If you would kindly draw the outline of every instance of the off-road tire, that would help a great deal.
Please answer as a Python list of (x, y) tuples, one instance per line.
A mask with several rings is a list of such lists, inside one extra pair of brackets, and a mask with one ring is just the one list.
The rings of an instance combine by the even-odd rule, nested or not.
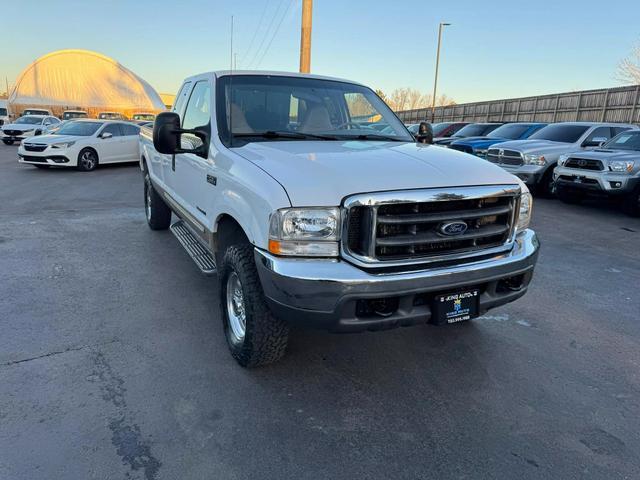
[(640, 216), (640, 183), (632, 192), (623, 199), (622, 208), (625, 213), (631, 216), (638, 217)]
[(3, 143), (6, 145), (10, 145), (9, 146), (14, 144), (14, 140), (3, 139)]
[[(254, 260), (254, 247), (250, 244), (230, 245), (224, 253), (218, 276), (219, 294), (224, 331), (231, 354), (240, 365), (247, 368), (257, 367), (278, 361), (285, 353), (288, 341), (289, 327), (286, 323), (273, 315), (266, 302)], [(244, 301), (246, 324), (244, 339), (238, 341), (231, 331), (227, 309), (227, 285), (228, 277), (233, 271), (238, 276), (241, 284)]]
[[(79, 171), (86, 172), (92, 171), (96, 169), (99, 163), (99, 159), (98, 155), (96, 151), (90, 148), (84, 148), (78, 153), (77, 168)], [(84, 161), (83, 158), (84, 154), (90, 156), (93, 160), (92, 162)]]
[(584, 195), (580, 193), (573, 192), (563, 187), (557, 186), (555, 192), (558, 199), (564, 203), (569, 204), (576, 205), (581, 203), (584, 199)]
[(169, 228), (171, 221), (171, 211), (162, 198), (157, 192), (153, 186), (150, 179), (149, 173), (145, 170), (144, 177), (144, 192), (145, 214), (149, 227), (153, 230), (165, 230)]

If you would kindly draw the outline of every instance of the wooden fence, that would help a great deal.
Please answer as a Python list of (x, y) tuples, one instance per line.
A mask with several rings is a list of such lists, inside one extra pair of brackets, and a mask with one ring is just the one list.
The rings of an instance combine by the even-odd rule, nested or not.
[[(529, 97), (462, 104), (435, 108), (434, 122), (460, 121), (471, 122), (534, 122), (597, 121), (618, 122), (640, 124), (640, 85)], [(397, 112), (400, 119), (407, 123), (417, 123), (421, 121), (431, 121), (432, 111), (431, 107)]]

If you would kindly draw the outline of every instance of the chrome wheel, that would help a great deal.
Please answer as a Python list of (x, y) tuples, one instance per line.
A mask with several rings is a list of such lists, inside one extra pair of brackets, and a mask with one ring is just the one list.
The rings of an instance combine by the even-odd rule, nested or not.
[(83, 151), (80, 157), (80, 161), (81, 165), (84, 170), (92, 170), (95, 168), (97, 161), (94, 153), (88, 150), (84, 152)]
[(244, 339), (246, 328), (246, 314), (244, 297), (240, 280), (236, 272), (232, 271), (229, 275), (226, 286), (226, 300), (228, 323), (235, 341), (239, 343)]

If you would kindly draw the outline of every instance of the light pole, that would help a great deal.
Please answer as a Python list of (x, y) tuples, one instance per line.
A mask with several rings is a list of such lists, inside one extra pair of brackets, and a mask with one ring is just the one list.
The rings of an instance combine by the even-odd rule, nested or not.
[(436, 60), (435, 75), (433, 93), (432, 102), (431, 123), (433, 123), (435, 119), (435, 111), (436, 101), (437, 87), (439, 66), (442, 31), (443, 27), (452, 25), (449, 23), (445, 23), (441, 22), (439, 25), (438, 36), (437, 53)]

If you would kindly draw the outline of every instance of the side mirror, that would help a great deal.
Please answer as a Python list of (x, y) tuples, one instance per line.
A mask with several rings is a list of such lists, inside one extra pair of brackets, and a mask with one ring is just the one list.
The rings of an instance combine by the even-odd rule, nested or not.
[(108, 139), (113, 137), (112, 133), (106, 132), (105, 132), (100, 135), (100, 138), (104, 139)]
[(425, 122), (421, 122), (418, 129), (418, 133), (416, 135), (416, 139), (418, 143), (429, 144), (433, 144), (433, 129), (430, 123)]
[[(178, 114), (174, 112), (162, 112), (156, 118), (153, 127), (153, 139), (154, 147), (159, 153), (166, 154), (191, 153), (206, 158), (208, 153), (208, 136), (206, 132), (201, 129), (182, 129), (180, 126), (180, 118)], [(201, 145), (189, 149), (181, 148), (181, 134), (190, 134), (195, 136), (201, 140)]]

